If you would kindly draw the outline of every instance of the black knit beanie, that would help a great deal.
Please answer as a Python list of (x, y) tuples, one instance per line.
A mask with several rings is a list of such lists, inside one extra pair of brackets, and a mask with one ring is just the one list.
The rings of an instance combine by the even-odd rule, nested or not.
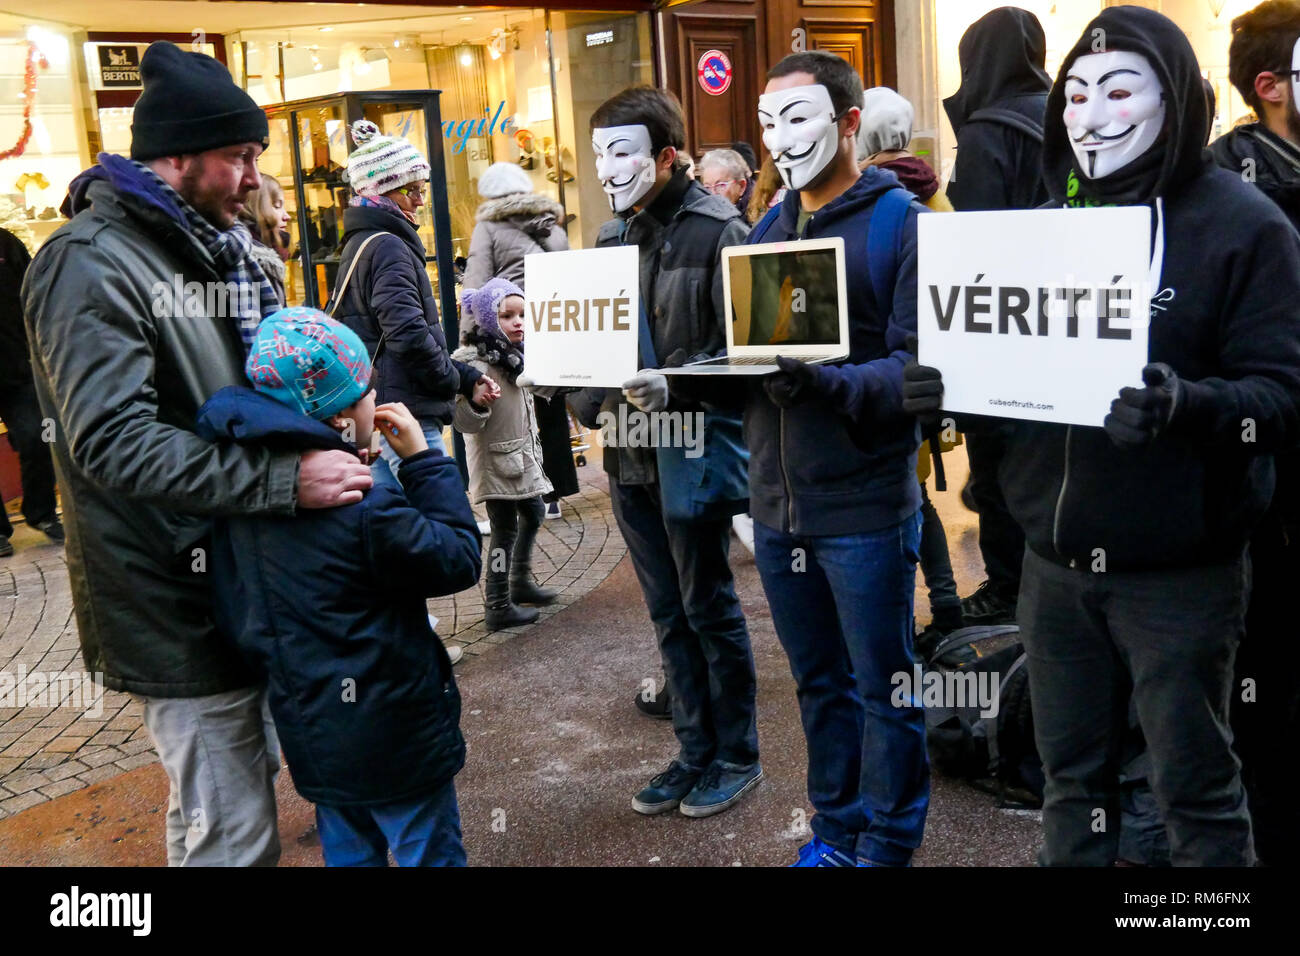
[(184, 51), (171, 42), (157, 41), (149, 45), (140, 61), (143, 90), (133, 110), (131, 159), (143, 162), (165, 156), (192, 154), (245, 142), (268, 143), (268, 121), (265, 113), (248, 94), (234, 83), (226, 67), (213, 58), (201, 53)]

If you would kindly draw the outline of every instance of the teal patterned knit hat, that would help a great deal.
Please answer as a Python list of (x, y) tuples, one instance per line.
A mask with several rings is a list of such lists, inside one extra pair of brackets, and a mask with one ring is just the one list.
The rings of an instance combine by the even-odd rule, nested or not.
[(348, 158), (347, 167), (349, 182), (354, 193), (361, 196), (378, 196), (415, 181), (428, 180), (431, 174), (429, 163), (406, 139), (381, 134), (375, 123), (362, 119), (351, 126), (351, 135), (357, 147)]

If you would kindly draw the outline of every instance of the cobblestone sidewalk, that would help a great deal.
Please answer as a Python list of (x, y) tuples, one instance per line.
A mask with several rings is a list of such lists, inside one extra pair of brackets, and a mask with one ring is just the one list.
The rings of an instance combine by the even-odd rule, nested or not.
[[(38, 702), (60, 706), (0, 706), (0, 819), (49, 800), (158, 760), (141, 719), (141, 705), (129, 696), (106, 689), (99, 704), (80, 681), (66, 681), (46, 695), (42, 687)], [(13, 539), (17, 554), (0, 560), (0, 700), (28, 675), (79, 674), (83, 671), (63, 550), (39, 533), (20, 524)], [(561, 591), (555, 605), (540, 609), (541, 621), (563, 610), (604, 580), (626, 551), (616, 525), (598, 461), (579, 469), (580, 493), (563, 500), (561, 518), (544, 522), (536, 545), (533, 570), (538, 583)], [(468, 654), (481, 654), (528, 631), (527, 626), (489, 634), (484, 626), (482, 583), (474, 589), (428, 602), (429, 612), (439, 619), (438, 632), (451, 643), (460, 643)]]

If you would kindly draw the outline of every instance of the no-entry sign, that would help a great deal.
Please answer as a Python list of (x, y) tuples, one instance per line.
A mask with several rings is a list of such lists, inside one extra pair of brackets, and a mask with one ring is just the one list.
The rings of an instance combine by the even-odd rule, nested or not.
[(719, 50), (713, 49), (704, 52), (700, 57), (697, 66), (698, 82), (702, 89), (710, 95), (720, 95), (729, 89), (733, 78), (732, 65), (726, 54)]

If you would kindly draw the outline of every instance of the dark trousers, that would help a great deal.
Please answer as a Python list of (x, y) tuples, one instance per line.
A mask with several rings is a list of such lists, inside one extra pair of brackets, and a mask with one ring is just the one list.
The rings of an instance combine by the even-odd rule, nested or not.
[[(1250, 548), (1252, 586), (1245, 633), (1237, 659), (1231, 713), (1235, 749), (1243, 762), (1243, 778), (1248, 794), (1257, 853), (1262, 863), (1277, 866), (1293, 864), (1300, 849), (1300, 826), (1296, 818), (1295, 800), (1300, 788), (1300, 765), (1297, 760), (1297, 743), (1300, 739), (1300, 674), (1292, 663), (1296, 620), (1294, 592), (1300, 579), (1300, 529), (1286, 527), (1277, 515), (1270, 513), (1254, 534)], [(1245, 681), (1250, 681), (1251, 692), (1246, 694)]]
[(1011, 516), (1000, 486), (998, 473), (1006, 448), (1005, 438), (998, 432), (965, 435), (970, 471), (970, 491), (978, 510), (979, 528), (979, 545), (989, 586), (1000, 597), (1009, 601), (1014, 600), (1019, 589), (1022, 557), (1026, 546), (1023, 532)]
[[(929, 597), (930, 607), (932, 614), (943, 608), (960, 608), (960, 602), (945, 531), (941, 518), (929, 498), (925, 483), (921, 482), (922, 504), (921, 508), (922, 526), (919, 551), (920, 563)], [(921, 447), (924, 454), (926, 445)]]
[(578, 480), (570, 443), (570, 432), (567, 406), (563, 395), (558, 395), (549, 400), (535, 396), (535, 410), (538, 426), (538, 433), (543, 455), (543, 470), (553, 487), (553, 491), (545, 497), (551, 502), (578, 492)]
[(1249, 585), (1246, 559), (1220, 566), (1145, 572), (1075, 570), (1049, 562), (1026, 550), (1019, 602), (1019, 625), (1028, 660), (1035, 735), (1046, 777), (1041, 864), (1112, 866), (1120, 849), (1120, 775), (1129, 728), (1130, 698), (1151, 759), (1149, 784), (1164, 820), (1172, 865), (1251, 865), (1254, 855), (1246, 798), (1228, 727), (1228, 705), (1235, 653), (1242, 634)]
[(626, 485), (611, 480), (610, 489), (614, 515), (626, 542), (657, 637), (671, 702), (673, 725), (680, 747), (678, 762), (700, 771), (716, 760), (734, 769), (748, 768), (759, 760), (756, 721), (756, 675), (749, 637), (729, 564), (731, 518), (685, 523), (668, 521), (662, 516), (658, 485)]
[[(33, 383), (29, 380), (22, 384), (0, 388), (0, 416), (7, 428), (9, 442), (19, 456), (23, 494), (22, 512), (28, 524), (33, 526), (56, 518), (55, 475), (49, 446), (42, 438), (42, 417)], [(13, 528), (0, 505), (0, 535), (7, 537), (13, 535)]]
[(485, 505), (491, 526), (488, 572), (505, 570), (521, 561), (526, 565), (531, 565), (531, 553), (541, 524), (544, 519), (545, 508), (540, 495), (531, 498), (515, 500), (507, 499), (486, 499)]

